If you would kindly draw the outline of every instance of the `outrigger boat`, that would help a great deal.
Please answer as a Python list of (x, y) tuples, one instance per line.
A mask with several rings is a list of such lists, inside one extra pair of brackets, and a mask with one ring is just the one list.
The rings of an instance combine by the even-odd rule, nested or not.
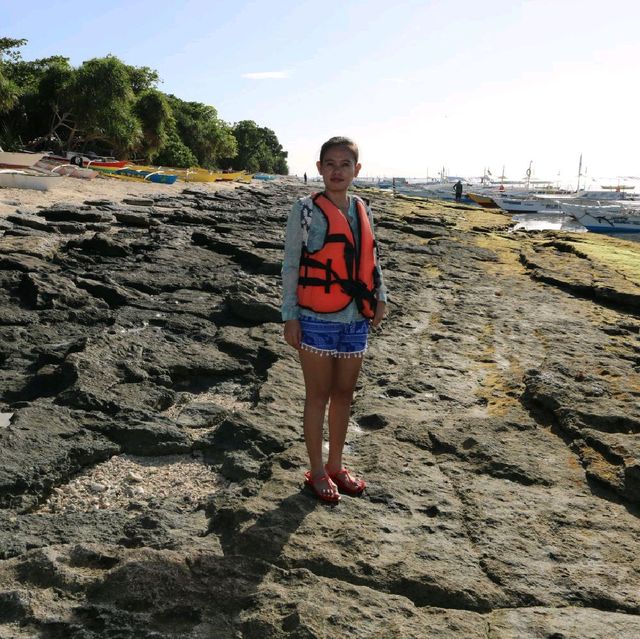
[(501, 194), (494, 194), (493, 199), (501, 210), (511, 213), (537, 213), (562, 214), (560, 202), (556, 199), (552, 199), (535, 196), (524, 196), (520, 197)]
[(155, 183), (172, 184), (179, 178), (174, 174), (168, 174), (161, 171), (151, 171), (139, 170), (128, 167), (124, 168), (114, 168), (114, 169), (98, 167), (92, 167), (97, 170), (103, 175), (110, 177), (128, 179), (138, 181), (146, 181)]
[(158, 166), (159, 167), (140, 165), (129, 165), (129, 168), (139, 170), (152, 172), (165, 171), (170, 174), (175, 175), (181, 180), (187, 182), (204, 182), (227, 181), (234, 181), (251, 182), (252, 175), (242, 171), (229, 172), (211, 171), (197, 167), (186, 169), (179, 168)]
[(62, 176), (54, 174), (46, 174), (26, 169), (0, 169), (0, 187), (28, 189), (46, 191), (57, 185), (63, 180)]
[(50, 160), (46, 155), (33, 167), (35, 169), (49, 173), (54, 173), (60, 175), (64, 175), (76, 178), (85, 179), (94, 179), (98, 174), (96, 171), (86, 168), (82, 168), (76, 165), (67, 163), (61, 163), (55, 160)]
[(561, 206), (563, 211), (575, 219), (590, 231), (604, 233), (640, 233), (640, 208), (633, 207), (621, 203), (611, 204), (592, 204), (563, 202)]
[(35, 164), (43, 158), (45, 154), (41, 153), (11, 152), (5, 152), (0, 149), (0, 167), (9, 168), (16, 168), (20, 169), (33, 167)]
[(498, 205), (492, 196), (476, 192), (467, 192), (467, 196), (474, 202), (484, 208), (499, 208)]

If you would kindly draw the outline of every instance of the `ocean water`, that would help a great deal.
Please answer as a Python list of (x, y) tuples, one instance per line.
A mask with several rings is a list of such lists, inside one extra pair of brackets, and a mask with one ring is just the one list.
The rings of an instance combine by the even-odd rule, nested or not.
[[(511, 230), (539, 231), (537, 230), (560, 230), (568, 232), (583, 233), (589, 232), (583, 226), (570, 216), (565, 215), (543, 214), (517, 214), (512, 217), (512, 221), (515, 223)], [(629, 241), (640, 242), (640, 233), (613, 233), (610, 235)]]

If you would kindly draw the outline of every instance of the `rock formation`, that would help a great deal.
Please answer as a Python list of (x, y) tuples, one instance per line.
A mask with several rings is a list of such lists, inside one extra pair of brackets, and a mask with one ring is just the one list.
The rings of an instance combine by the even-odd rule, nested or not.
[(391, 304), (389, 318), (373, 335), (355, 400), (346, 461), (370, 483), (363, 498), (344, 498), (336, 507), (320, 504), (302, 484), (306, 458), (301, 431), (303, 388), (295, 354), (282, 340), (279, 319), (279, 275), (286, 215), (303, 186), (285, 181), (215, 193), (187, 188), (182, 195), (17, 211), (0, 222), (0, 619), (0, 638), (291, 638), (636, 639), (640, 632), (640, 260), (632, 244), (585, 235), (509, 233), (506, 217), (458, 206), (436, 205), (370, 192)]

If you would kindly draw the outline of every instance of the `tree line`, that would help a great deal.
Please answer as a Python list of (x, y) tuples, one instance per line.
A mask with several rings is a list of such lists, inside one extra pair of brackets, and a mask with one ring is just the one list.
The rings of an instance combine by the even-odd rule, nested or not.
[(156, 164), (186, 168), (197, 165), (211, 169), (218, 168), (288, 174), (287, 155), (273, 131), (250, 120), (230, 124), (220, 119), (214, 106), (185, 100), (158, 90), (159, 74), (151, 68), (130, 66), (113, 55), (86, 61), (74, 68), (66, 57), (56, 56), (29, 61), (22, 59), (20, 48), (28, 42), (24, 39), (0, 38), (0, 144), (6, 151), (26, 148), (64, 153), (68, 151), (88, 151)]

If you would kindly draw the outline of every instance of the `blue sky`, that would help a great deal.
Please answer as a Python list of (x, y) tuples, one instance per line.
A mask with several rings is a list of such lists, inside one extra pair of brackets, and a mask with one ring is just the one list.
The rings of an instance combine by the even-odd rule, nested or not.
[(29, 60), (55, 54), (66, 55), (74, 65), (112, 52), (128, 64), (152, 66), (161, 76), (160, 90), (215, 106), (221, 118), (232, 123), (246, 118), (273, 129), (288, 153), (291, 173), (315, 173), (314, 163), (321, 143), (333, 134), (350, 135), (361, 145), (362, 175), (435, 176), (443, 166), (453, 175), (480, 175), (486, 166), (497, 176), (503, 169), (511, 178), (522, 178), (531, 160), (535, 176), (575, 180), (581, 151), (589, 175), (639, 175), (638, 85), (640, 4), (634, 1), (515, 0), (451, 1), (384, 0), (325, 2), (316, 1), (224, 2), (144, 0), (18, 2), (0, 0), (0, 35), (30, 40), (22, 55)]

